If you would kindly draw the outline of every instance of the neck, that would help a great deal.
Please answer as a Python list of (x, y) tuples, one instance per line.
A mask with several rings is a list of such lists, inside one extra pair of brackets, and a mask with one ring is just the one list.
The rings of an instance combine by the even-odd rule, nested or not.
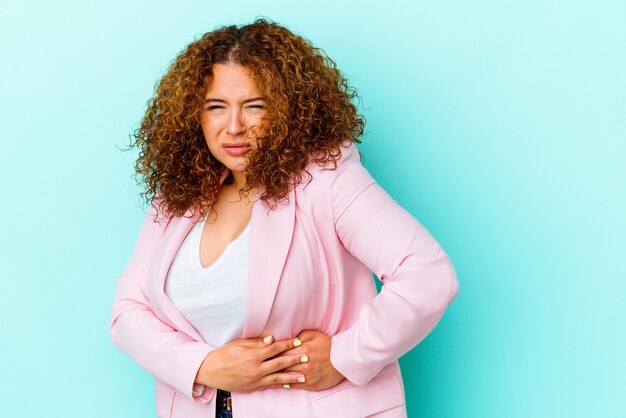
[(237, 189), (241, 189), (246, 185), (245, 174), (244, 172), (239, 172), (231, 171), (231, 173), (233, 177), (233, 184)]

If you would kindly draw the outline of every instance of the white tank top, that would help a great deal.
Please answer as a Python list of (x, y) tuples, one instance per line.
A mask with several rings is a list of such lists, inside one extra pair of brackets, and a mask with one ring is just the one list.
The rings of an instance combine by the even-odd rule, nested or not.
[(166, 279), (165, 291), (176, 307), (197, 331), (207, 344), (217, 348), (228, 342), (241, 337), (246, 312), (247, 298), (248, 252), (249, 223), (239, 236), (227, 245), (222, 254), (209, 267), (202, 267), (200, 259), (200, 239), (207, 217), (203, 217), (194, 226), (184, 240), (173, 261)]

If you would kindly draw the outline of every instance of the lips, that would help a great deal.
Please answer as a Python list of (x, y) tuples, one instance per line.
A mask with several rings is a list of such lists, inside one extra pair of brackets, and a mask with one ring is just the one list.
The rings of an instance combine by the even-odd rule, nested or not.
[(250, 148), (250, 145), (247, 143), (224, 143), (223, 146), (225, 150), (229, 155), (236, 156), (240, 156), (247, 152)]

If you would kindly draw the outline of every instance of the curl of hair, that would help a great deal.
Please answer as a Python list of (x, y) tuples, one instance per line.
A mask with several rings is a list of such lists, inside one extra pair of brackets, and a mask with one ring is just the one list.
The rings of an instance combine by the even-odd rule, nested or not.
[(277, 23), (258, 18), (253, 23), (239, 27), (232, 25), (219, 28), (203, 35), (180, 52), (156, 86), (139, 127), (131, 136), (131, 146), (140, 149), (135, 165), (135, 179), (145, 189), (140, 195), (148, 203), (157, 198), (157, 209), (167, 216), (182, 216), (188, 210), (205, 212), (215, 201), (224, 167), (210, 152), (203, 134), (200, 120), (204, 107), (204, 98), (214, 64), (235, 63), (250, 69), (257, 91), (266, 98), (266, 115), (263, 122), (264, 135), (257, 138), (258, 148), (247, 153), (246, 184), (239, 194), (246, 197), (251, 189), (259, 187), (260, 197), (273, 210), (302, 179), (307, 165), (312, 162), (324, 167), (335, 167), (343, 146), (360, 142), (366, 120), (358, 112), (352, 100), (359, 97), (324, 51)]

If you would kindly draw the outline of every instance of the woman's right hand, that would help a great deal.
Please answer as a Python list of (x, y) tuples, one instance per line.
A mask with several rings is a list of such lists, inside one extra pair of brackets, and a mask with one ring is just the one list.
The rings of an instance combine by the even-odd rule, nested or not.
[(240, 339), (234, 340), (211, 352), (206, 356), (200, 367), (196, 376), (195, 383), (228, 391), (246, 392), (273, 387), (279, 387), (304, 381), (304, 374), (296, 372), (286, 372), (282, 370), (300, 363), (302, 354), (276, 357), (282, 353), (293, 348), (295, 339), (284, 340), (274, 342), (271, 337), (262, 338)]

